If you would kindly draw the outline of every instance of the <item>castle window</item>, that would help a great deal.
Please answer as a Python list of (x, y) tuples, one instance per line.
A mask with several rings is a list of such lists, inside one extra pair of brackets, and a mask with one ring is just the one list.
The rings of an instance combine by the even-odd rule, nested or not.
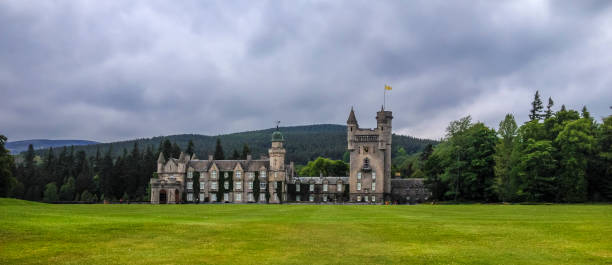
[(192, 178), (193, 176), (193, 172), (188, 172), (187, 175), (188, 178)]
[(204, 181), (200, 181), (200, 190), (204, 190), (206, 186)]
[(328, 201), (328, 196), (327, 195), (323, 195), (323, 201), (326, 202)]
[(242, 194), (240, 193), (236, 193), (235, 196), (235, 201), (240, 202), (242, 201)]
[(368, 196), (364, 196), (364, 201), (367, 202), (368, 202)]
[(250, 172), (248, 173), (249, 179), (253, 179), (254, 175), (254, 173), (252, 172)]
[(375, 180), (376, 178), (376, 172), (372, 172), (372, 179)]
[(228, 172), (224, 172), (224, 178), (227, 179), (229, 175), (229, 173)]
[(337, 184), (337, 190), (338, 192), (342, 192), (342, 184), (338, 183), (340, 184)]
[(360, 191), (361, 189), (361, 183), (357, 183), (357, 190)]
[(266, 171), (261, 170), (263, 171), (260, 172), (260, 176), (264, 178), (266, 177)]
[(301, 201), (301, 196), (300, 195), (296, 195), (296, 201)]
[(314, 184), (310, 184), (309, 189), (310, 192), (314, 192)]
[(253, 188), (253, 181), (249, 181), (249, 189), (252, 190)]
[(372, 182), (371, 187), (372, 191), (374, 192), (376, 188), (376, 183), (374, 182)]
[(229, 182), (225, 181), (224, 184), (224, 189), (227, 190), (229, 189)]
[(200, 193), (199, 196), (199, 201), (202, 202), (204, 201), (204, 193)]
[(312, 202), (314, 202), (314, 195), (310, 195), (309, 197), (309, 201)]
[(223, 196), (224, 201), (227, 201), (225, 202), (229, 201), (229, 193), (224, 193), (224, 198)]
[(369, 160), (368, 158), (364, 158), (363, 167), (363, 168), (367, 168), (371, 167), (369, 165)]
[(237, 171), (236, 174), (237, 179), (241, 179), (242, 173), (241, 171)]
[(261, 182), (260, 184), (260, 188), (261, 190), (265, 190), (267, 186), (267, 183), (265, 182)]
[(323, 191), (326, 192), (328, 191), (328, 184), (326, 183), (324, 184), (323, 185)]
[(252, 193), (248, 193), (248, 201), (250, 202), (254, 201), (254, 198)]
[(278, 172), (274, 172), (274, 178), (278, 178)]
[(189, 181), (191, 182), (187, 182), (187, 189), (193, 189), (193, 182)]
[(217, 194), (215, 193), (214, 192), (211, 196), (211, 202), (213, 202), (217, 201)]
[(300, 192), (300, 183), (298, 183), (300, 182), (296, 183), (296, 192)]
[(357, 174), (357, 179), (361, 179), (362, 175), (361, 171), (360, 173), (359, 171)]
[(243, 182), (239, 181), (234, 184), (236, 184), (235, 187), (236, 190), (241, 190), (242, 188), (242, 183)]
[(187, 201), (193, 201), (193, 194), (192, 193), (188, 193), (187, 196)]
[(361, 196), (357, 196), (357, 202), (360, 202), (361, 200)]
[(372, 202), (375, 202), (376, 200), (376, 196), (372, 196), (371, 199)]
[(211, 189), (213, 190), (217, 190), (218, 188), (218, 183), (216, 182), (211, 182)]
[(263, 193), (261, 193), (259, 197), (260, 197), (259, 200), (261, 202), (265, 202), (266, 200), (265, 194)]
[(277, 189), (278, 187), (278, 182), (276, 181), (274, 181), (273, 184), (274, 189)]
[(217, 171), (215, 170), (213, 170), (211, 174), (211, 178), (214, 179), (218, 178), (217, 177)]

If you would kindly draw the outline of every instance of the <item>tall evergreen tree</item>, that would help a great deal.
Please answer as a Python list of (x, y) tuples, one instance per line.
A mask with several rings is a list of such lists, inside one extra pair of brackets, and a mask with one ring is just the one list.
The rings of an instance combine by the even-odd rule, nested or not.
[(217, 138), (215, 150), (214, 155), (214, 159), (217, 160), (224, 160), (225, 158), (223, 148), (221, 144), (221, 142), (219, 138)]
[(529, 119), (532, 121), (536, 120), (540, 120), (542, 117), (542, 112), (543, 106), (542, 102), (540, 98), (539, 91), (536, 91), (535, 96), (534, 94), (534, 99), (532, 102), (532, 108), (530, 111)]
[(193, 155), (194, 151), (194, 144), (192, 140), (190, 139), (188, 143), (187, 149), (186, 149), (185, 153), (191, 157)]
[(17, 180), (14, 177), (14, 170), (15, 166), (13, 158), (10, 154), (10, 152), (5, 148), (5, 144), (7, 140), (6, 136), (0, 134), (0, 197), (4, 197), (9, 195), (10, 191), (12, 188), (11, 182), (17, 184)]
[(554, 102), (551, 97), (549, 97), (547, 107), (547, 109), (545, 113), (545, 119), (546, 119), (550, 118), (553, 114), (552, 107), (554, 106)]
[(251, 153), (251, 152), (248, 145), (245, 143), (243, 146), (242, 153), (242, 157), (240, 158), (246, 160), (248, 155), (252, 154)]
[(236, 160), (240, 159), (240, 155), (236, 149), (234, 149), (232, 154), (232, 158), (230, 159)]

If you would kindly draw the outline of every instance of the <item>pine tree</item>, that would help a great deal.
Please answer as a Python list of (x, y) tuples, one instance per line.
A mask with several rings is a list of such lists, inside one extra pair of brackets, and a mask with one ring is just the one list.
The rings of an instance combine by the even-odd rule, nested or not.
[(232, 158), (230, 159), (236, 160), (240, 159), (240, 155), (236, 149), (234, 149), (233, 151)]
[(548, 102), (547, 109), (545, 113), (545, 119), (552, 117), (553, 111), (552, 113), (552, 108), (554, 105), (554, 103), (551, 97), (549, 97)]
[(535, 120), (539, 120), (542, 118), (542, 114), (543, 104), (540, 98), (539, 91), (536, 91), (535, 96), (534, 94), (534, 99), (532, 103), (532, 108), (530, 112), (529, 118), (531, 121)]
[(5, 144), (7, 140), (6, 136), (0, 134), (0, 198), (8, 195), (12, 195), (11, 192), (12, 187), (11, 182), (15, 183), (17, 186), (17, 180), (13, 177), (13, 173), (15, 168), (14, 160), (9, 151), (5, 148)]
[(246, 143), (243, 145), (242, 154), (242, 158), (240, 159), (246, 160), (248, 155), (252, 154), (251, 153), (251, 152), (248, 145)]
[(217, 160), (224, 160), (225, 158), (222, 145), (221, 146), (221, 142), (219, 138), (217, 138), (215, 150), (214, 155), (214, 159)]
[(185, 151), (188, 156), (191, 157), (193, 155), (194, 151), (194, 144), (192, 140), (189, 140), (188, 145), (186, 151)]

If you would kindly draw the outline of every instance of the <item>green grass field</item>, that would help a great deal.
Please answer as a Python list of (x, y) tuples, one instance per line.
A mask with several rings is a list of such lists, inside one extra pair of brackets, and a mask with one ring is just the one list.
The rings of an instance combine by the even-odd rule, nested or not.
[(52, 205), (0, 198), (0, 264), (185, 264), (234, 263), (344, 264), (612, 264), (612, 205), (427, 205), (407, 206), (307, 205)]

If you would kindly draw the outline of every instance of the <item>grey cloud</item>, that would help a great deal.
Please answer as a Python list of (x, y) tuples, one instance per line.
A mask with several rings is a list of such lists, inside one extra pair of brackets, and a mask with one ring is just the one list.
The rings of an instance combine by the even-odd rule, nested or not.
[(321, 123), (344, 123), (350, 107), (355, 106), (361, 126), (374, 126), (374, 114), (382, 103), (383, 86), (386, 82), (395, 88), (388, 95), (388, 105), (394, 112), (395, 132), (430, 138), (439, 138), (450, 121), (469, 114), (491, 126), (496, 126), (506, 112), (514, 113), (521, 121), (526, 118), (532, 94), (538, 89), (545, 96), (552, 96), (557, 104), (577, 108), (587, 105), (595, 116), (607, 115), (612, 82), (610, 63), (612, 56), (612, 11), (608, 1), (538, 1), (489, 2), (439, 1), (331, 2), (173, 1), (2, 1), (0, 7), (0, 90), (3, 97), (0, 106), (0, 131), (12, 140), (35, 138), (80, 138), (107, 141), (181, 133), (217, 134), (271, 127), (274, 120), (282, 120), (285, 125)]

